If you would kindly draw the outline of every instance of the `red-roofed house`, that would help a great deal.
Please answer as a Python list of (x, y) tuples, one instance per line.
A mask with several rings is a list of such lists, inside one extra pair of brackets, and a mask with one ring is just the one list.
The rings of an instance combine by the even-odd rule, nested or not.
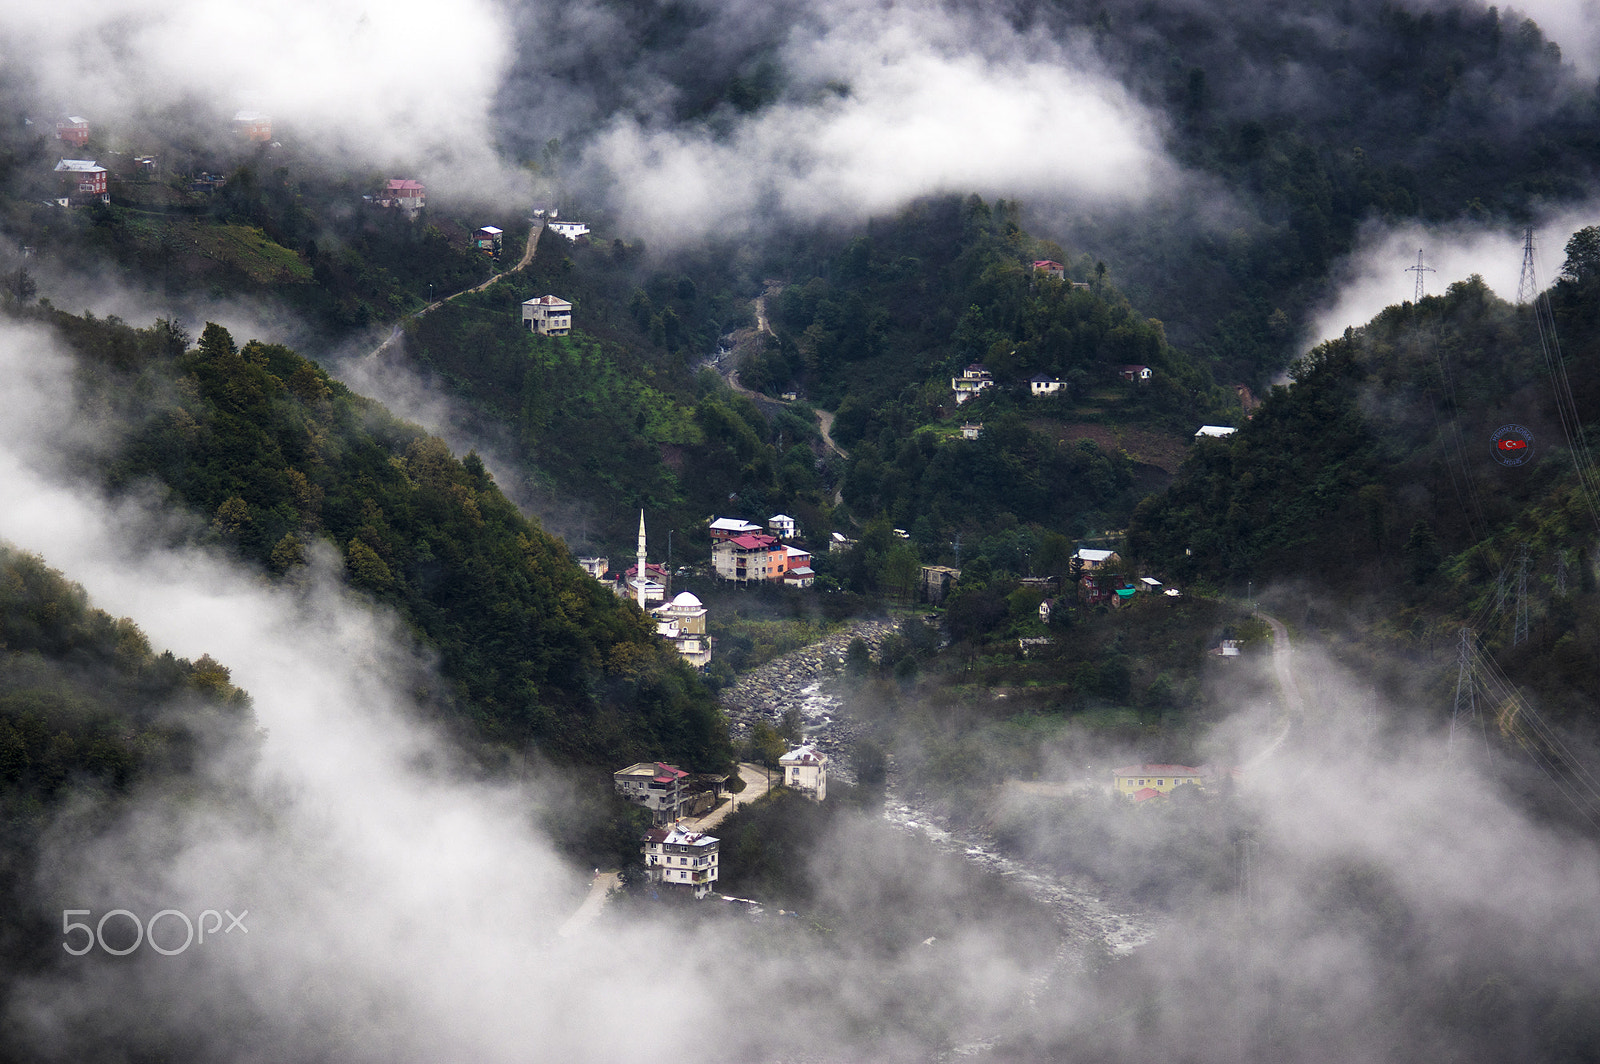
[(414, 217), (425, 205), (425, 187), (421, 182), (410, 179), (391, 179), (387, 182), (382, 196), (379, 201), (380, 206), (389, 207), (396, 207), (405, 211), (410, 217)]
[(774, 537), (761, 533), (747, 533), (714, 543), (712, 555), (713, 563), (717, 575), (726, 580), (738, 582), (782, 579), (787, 571), (787, 548)]
[(1136, 804), (1143, 803), (1151, 799), (1165, 798), (1167, 792), (1151, 787), (1145, 787), (1136, 791), (1131, 794), (1131, 799)]
[(1061, 280), (1065, 279), (1064, 265), (1053, 260), (1035, 260), (1032, 265), (1035, 273), (1043, 273)]
[(1147, 789), (1152, 789), (1162, 794), (1167, 794), (1177, 786), (1193, 784), (1200, 787), (1205, 774), (1199, 769), (1187, 766), (1168, 764), (1138, 764), (1113, 769), (1113, 788), (1115, 793), (1134, 797), (1137, 801), (1139, 793)]
[(678, 819), (682, 807), (689, 797), (684, 788), (688, 773), (673, 766), (658, 762), (641, 762), (613, 773), (614, 786), (618, 794), (651, 810), (656, 824), (666, 824)]

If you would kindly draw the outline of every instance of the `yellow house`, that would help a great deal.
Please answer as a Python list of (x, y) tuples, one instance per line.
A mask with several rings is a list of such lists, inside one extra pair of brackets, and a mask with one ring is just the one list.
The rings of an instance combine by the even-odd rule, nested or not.
[[(1114, 769), (1114, 792), (1122, 796), (1142, 799), (1170, 793), (1173, 788), (1185, 784), (1201, 785), (1203, 774), (1199, 769), (1185, 766), (1168, 764), (1139, 764)], [(1147, 790), (1155, 793), (1145, 794)]]

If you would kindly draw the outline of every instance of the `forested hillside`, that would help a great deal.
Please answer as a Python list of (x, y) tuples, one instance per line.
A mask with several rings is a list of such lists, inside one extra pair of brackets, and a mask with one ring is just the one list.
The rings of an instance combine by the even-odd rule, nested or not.
[(36, 315), (54, 326), (78, 353), (85, 415), (120, 441), (113, 455), (82, 455), (82, 472), (118, 492), (154, 482), (203, 522), (193, 534), (231, 547), (241, 558), (285, 579), (296, 579), (318, 551), (332, 551), (350, 584), (398, 611), (424, 642), (438, 651), (444, 687), (433, 700), (482, 739), (520, 747), (530, 743), (559, 758), (606, 764), (655, 755), (708, 770), (725, 765), (729, 750), (724, 722), (709, 693), (639, 611), (585, 575), (562, 545), (517, 511), (500, 493), (474, 454), (458, 461), (441, 442), (352, 393), (289, 349), (252, 341), (239, 348), (224, 328), (209, 324), (194, 348), (176, 325), (163, 321), (148, 329), (41, 309)]
[(41, 910), (34, 878), (42, 837), (64, 817), (81, 839), (89, 837), (131, 796), (146, 788), (176, 783), (193, 795), (215, 787), (214, 760), (226, 746), (229, 758), (247, 757), (255, 734), (249, 696), (229, 683), (229, 668), (205, 656), (194, 662), (156, 651), (132, 620), (114, 618), (88, 604), (86, 593), (36, 558), (0, 544), (0, 957), (0, 1000), (9, 999), (10, 980), (61, 956), (53, 937), (60, 914)]
[[(1475, 277), (1451, 286), (1446, 294), (1390, 308), (1372, 322), (1312, 351), (1291, 369), (1292, 385), (1278, 388), (1233, 438), (1201, 441), (1168, 493), (1141, 503), (1129, 528), (1128, 547), (1136, 558), (1182, 581), (1204, 580), (1230, 588), (1315, 578), (1319, 593), (1351, 607), (1364, 603), (1372, 619), (1372, 639), (1426, 659), (1464, 623), (1477, 624), (1479, 637), (1505, 661), (1510, 674), (1571, 716), (1589, 717), (1600, 691), (1600, 675), (1585, 648), (1600, 629), (1600, 598), (1595, 593), (1596, 502), (1581, 491), (1556, 406), (1557, 382), (1545, 364), (1532, 307), (1505, 304)], [(1550, 293), (1565, 378), (1579, 411), (1593, 411), (1600, 398), (1598, 288), (1589, 235), (1573, 239), (1567, 277)], [(1514, 646), (1514, 599), (1524, 549), (1528, 557), (1530, 639)], [(1532, 456), (1508, 464), (1495, 442), (1501, 429), (1512, 424), (1532, 430)]]

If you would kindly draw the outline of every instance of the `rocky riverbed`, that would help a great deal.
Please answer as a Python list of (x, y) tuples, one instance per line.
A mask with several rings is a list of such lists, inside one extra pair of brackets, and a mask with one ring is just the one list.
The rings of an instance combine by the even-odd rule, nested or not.
[[(1077, 970), (1092, 952), (1125, 953), (1152, 939), (1156, 927), (1150, 918), (1104, 898), (1100, 887), (1086, 879), (1064, 876), (1006, 855), (980, 828), (953, 825), (934, 801), (898, 793), (891, 761), (890, 786), (884, 808), (884, 819), (907, 833), (919, 835), (943, 851), (959, 855), (1011, 881), (1054, 910), (1064, 938), (1058, 965)], [(791, 707), (800, 710), (808, 741), (829, 756), (829, 776), (855, 783), (850, 760), (852, 747), (865, 730), (844, 712), (839, 686), (847, 647), (859, 636), (876, 655), (880, 642), (897, 627), (887, 620), (859, 621), (818, 643), (783, 656), (742, 676), (720, 699), (737, 739), (742, 739), (758, 719), (777, 725)]]
[(840, 712), (841, 698), (834, 689), (841, 676), (848, 646), (855, 638), (861, 638), (875, 655), (884, 637), (894, 632), (897, 625), (887, 620), (857, 621), (820, 642), (782, 656), (744, 675), (720, 697), (736, 741), (744, 739), (757, 719), (777, 726), (791, 708), (799, 710), (808, 740), (829, 757), (829, 774), (851, 784), (855, 782), (850, 749), (862, 733), (859, 725)]

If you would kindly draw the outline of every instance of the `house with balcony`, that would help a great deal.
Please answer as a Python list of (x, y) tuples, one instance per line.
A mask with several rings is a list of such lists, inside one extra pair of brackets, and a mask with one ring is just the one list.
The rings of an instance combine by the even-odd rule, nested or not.
[(952, 389), (955, 394), (955, 402), (960, 405), (975, 397), (983, 390), (995, 386), (992, 374), (982, 364), (971, 364), (966, 367), (959, 376), (952, 379)]
[(818, 802), (825, 800), (828, 757), (808, 744), (791, 749), (780, 758), (779, 764), (782, 771), (784, 785)]
[(641, 839), (646, 873), (652, 883), (665, 890), (691, 895), (696, 899), (703, 899), (711, 890), (718, 878), (719, 838), (673, 826), (659, 826), (646, 833)]
[(668, 824), (678, 819), (688, 798), (687, 783), (689, 774), (683, 770), (661, 762), (640, 762), (613, 773), (614, 789), (622, 798), (651, 810), (654, 824)]
[(598, 580), (604, 580), (609, 570), (609, 559), (604, 556), (585, 556), (577, 559), (580, 566), (592, 577)]
[(739, 582), (781, 580), (788, 570), (787, 548), (774, 537), (761, 533), (750, 533), (714, 543), (712, 553), (713, 566), (717, 575), (724, 580)]
[(546, 295), (525, 301), (522, 305), (522, 319), (533, 333), (548, 336), (562, 336), (570, 334), (572, 323), (572, 303), (553, 295)]

